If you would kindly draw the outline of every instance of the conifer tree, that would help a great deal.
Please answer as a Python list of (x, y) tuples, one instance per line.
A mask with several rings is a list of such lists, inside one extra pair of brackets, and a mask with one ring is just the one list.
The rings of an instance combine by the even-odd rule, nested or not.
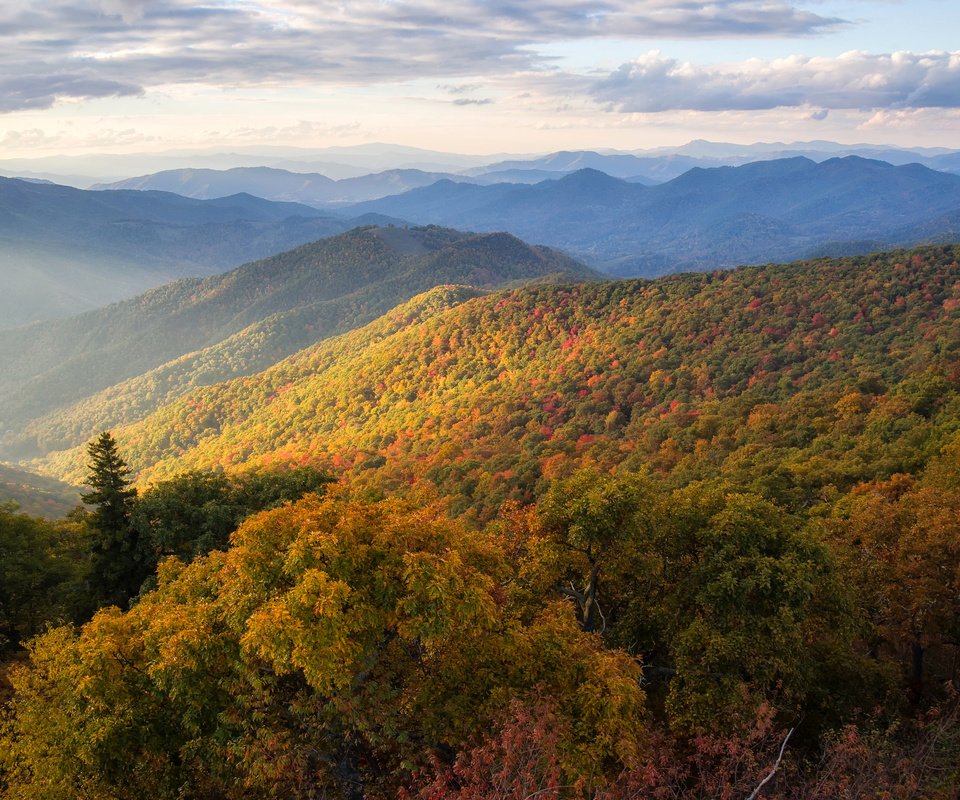
[(88, 444), (87, 450), (91, 460), (88, 464), (89, 474), (85, 483), (92, 489), (81, 496), (83, 503), (95, 507), (89, 518), (93, 533), (91, 547), (91, 578), (95, 583), (95, 593), (101, 605), (115, 604), (124, 607), (137, 591), (142, 577), (137, 561), (136, 534), (130, 522), (133, 503), (136, 493), (129, 480), (130, 470), (120, 455), (116, 442), (112, 435), (105, 431)]

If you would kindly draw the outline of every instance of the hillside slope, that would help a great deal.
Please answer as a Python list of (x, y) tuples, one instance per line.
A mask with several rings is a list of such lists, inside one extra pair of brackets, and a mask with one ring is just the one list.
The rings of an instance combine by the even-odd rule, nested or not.
[(14, 503), (19, 511), (35, 516), (41, 516), (52, 519), (63, 517), (80, 503), (80, 492), (76, 489), (52, 478), (28, 472), (0, 463), (0, 506), (10, 502)]
[[(937, 172), (915, 164), (896, 167), (886, 163), (855, 157), (829, 159), (819, 163), (800, 157), (711, 169), (696, 168), (664, 184), (651, 187), (620, 180), (590, 168), (532, 186), (503, 185), (477, 186), (442, 181), (429, 187), (351, 207), (353, 213), (376, 212), (412, 220), (480, 230), (505, 229), (525, 239), (565, 249), (599, 269), (618, 276), (651, 276), (687, 269), (707, 269), (809, 257), (816, 250), (838, 255), (922, 243), (952, 230), (938, 220), (960, 210), (960, 176)], [(921, 232), (911, 236), (910, 230), (923, 227)]]
[(3, 442), (7, 454), (20, 457), (79, 443), (101, 429), (137, 419), (189, 389), (260, 370), (322, 338), (361, 326), (416, 294), (441, 284), (455, 283), (490, 288), (513, 282), (561, 277), (566, 280), (594, 279), (593, 272), (553, 250), (531, 247), (507, 234), (473, 235), (440, 228), (407, 229), (366, 227), (323, 240), (212, 278), (180, 281), (121, 304), (68, 320), (0, 334), (0, 358), (8, 366), (0, 380), (0, 430), (10, 431)]
[[(688, 480), (719, 474), (754, 483), (786, 504), (812, 504), (831, 487), (913, 469), (960, 428), (960, 247), (944, 247), (838, 260), (679, 276), (658, 280), (525, 288), (468, 300), (448, 288), (423, 295), (367, 327), (308, 348), (260, 374), (194, 391), (139, 423), (119, 430), (120, 443), (145, 481), (190, 468), (234, 467), (278, 461), (314, 461), (385, 488), (429, 480), (460, 510), (490, 511), (509, 498), (530, 499), (540, 481), (581, 463), (646, 465)], [(45, 467), (62, 476), (77, 476), (82, 460), (79, 450), (53, 456)]]
[(13, 328), (39, 320), (60, 318), (130, 297), (179, 277), (212, 274), (247, 261), (263, 257), (382, 218), (352, 220), (329, 216), (302, 204), (273, 202), (242, 194), (211, 200), (195, 200), (164, 192), (100, 192), (79, 190), (63, 186), (0, 178), (0, 261), (8, 278), (0, 305), (0, 329)]

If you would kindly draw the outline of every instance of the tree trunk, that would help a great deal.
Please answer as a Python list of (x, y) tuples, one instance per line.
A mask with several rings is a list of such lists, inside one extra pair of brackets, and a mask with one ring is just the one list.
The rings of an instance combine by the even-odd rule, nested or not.
[(582, 611), (582, 616), (581, 627), (586, 632), (595, 632), (597, 625), (598, 607), (597, 602), (599, 569), (595, 564), (591, 570), (589, 581), (585, 590), (584, 607)]

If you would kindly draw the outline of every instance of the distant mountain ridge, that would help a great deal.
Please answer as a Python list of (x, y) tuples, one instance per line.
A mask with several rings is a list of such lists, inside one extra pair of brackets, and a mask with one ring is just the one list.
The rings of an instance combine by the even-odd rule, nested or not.
[[(844, 144), (827, 141), (732, 143), (697, 140), (678, 146), (664, 146), (626, 151), (599, 149), (532, 154), (468, 155), (378, 143), (344, 147), (298, 148), (275, 146), (255, 146), (220, 152), (214, 149), (169, 151), (160, 153), (104, 154), (8, 159), (0, 159), (0, 174), (44, 179), (81, 188), (167, 171), (204, 169), (227, 170), (239, 167), (268, 167), (300, 173), (318, 173), (332, 179), (353, 178), (391, 170), (420, 170), (426, 172), (478, 176), (482, 173), (503, 171), (505, 161), (518, 164), (520, 173), (537, 172), (536, 161), (548, 160), (551, 177), (585, 167), (594, 167), (626, 179), (647, 176), (647, 181), (660, 182), (676, 177), (691, 166), (740, 165), (758, 160), (803, 156), (819, 161), (840, 156), (855, 155), (883, 160), (892, 164), (921, 163), (936, 170), (960, 172), (960, 150), (941, 147), (901, 147), (879, 144)], [(618, 173), (614, 167), (584, 161), (601, 156), (632, 156), (647, 162), (641, 174), (627, 161), (629, 174)], [(571, 156), (576, 163), (561, 163)]]
[(197, 199), (214, 199), (245, 192), (270, 200), (301, 203), (313, 206), (334, 206), (374, 199), (430, 185), (441, 179), (451, 177), (451, 173), (440, 173), (409, 169), (398, 169), (356, 177), (334, 180), (318, 173), (303, 173), (268, 167), (243, 167), (227, 170), (201, 169), (184, 169), (167, 171), (107, 184), (97, 184), (91, 188), (99, 191), (110, 190), (166, 191)]
[(533, 280), (595, 280), (598, 276), (578, 262), (546, 248), (529, 246), (510, 235), (498, 233), (478, 235), (433, 227), (411, 229), (367, 226), (208, 278), (181, 280), (136, 298), (70, 319), (0, 333), (0, 361), (6, 365), (0, 377), (0, 432), (9, 431), (4, 440), (6, 452), (21, 456), (78, 443), (102, 429), (134, 420), (191, 388), (258, 371), (318, 340), (364, 325), (414, 295), (442, 284), (462, 284), (484, 289)]
[(755, 162), (739, 167), (695, 168), (666, 183), (650, 187), (617, 179), (591, 168), (531, 186), (506, 185), (476, 186), (445, 181), (393, 197), (350, 206), (352, 213), (382, 213), (414, 221), (483, 230), (508, 230), (524, 239), (561, 248), (599, 269), (618, 276), (651, 276), (672, 272), (794, 260), (833, 247), (848, 253), (853, 242), (871, 242), (871, 250), (918, 244), (950, 232), (936, 227), (935, 221), (960, 211), (960, 176), (937, 172), (917, 164), (898, 166), (852, 156), (816, 162), (803, 157)]
[(0, 328), (16, 327), (39, 319), (62, 317), (131, 296), (181, 276), (209, 274), (348, 229), (364, 221), (372, 222), (381, 219), (351, 220), (325, 214), (307, 205), (273, 202), (242, 193), (214, 200), (196, 200), (165, 192), (94, 192), (57, 185), (0, 178), (0, 261), (5, 269), (6, 291), (0, 295)]
[(508, 172), (546, 172), (557, 178), (563, 174), (583, 169), (595, 169), (616, 177), (654, 183), (668, 182), (695, 167), (710, 168), (725, 166), (741, 166), (756, 162), (802, 157), (819, 163), (834, 158), (852, 156), (883, 161), (895, 166), (918, 163), (938, 171), (960, 173), (960, 152), (923, 151), (866, 145), (850, 146), (826, 142), (795, 143), (791, 145), (781, 143), (742, 146), (707, 142), (692, 142), (685, 146), (654, 151), (638, 152), (559, 151), (541, 157), (506, 160), (468, 169), (463, 173), (476, 178)]
[(92, 189), (102, 191), (111, 190), (166, 191), (197, 199), (219, 198), (243, 192), (274, 201), (295, 202), (322, 208), (339, 206), (376, 199), (431, 185), (441, 180), (480, 184), (501, 183), (534, 183), (562, 174), (550, 169), (514, 169), (468, 176), (447, 172), (431, 172), (415, 169), (397, 169), (335, 180), (318, 173), (305, 173), (267, 167), (242, 167), (226, 170), (202, 169), (170, 170), (111, 183), (94, 185)]

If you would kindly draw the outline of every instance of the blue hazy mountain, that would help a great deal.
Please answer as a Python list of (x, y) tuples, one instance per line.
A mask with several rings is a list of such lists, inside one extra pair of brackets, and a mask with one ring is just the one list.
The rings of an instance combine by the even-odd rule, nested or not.
[(3, 273), (5, 290), (0, 296), (0, 328), (11, 328), (37, 320), (63, 317), (134, 295), (178, 277), (213, 274), (240, 263), (268, 256), (376, 219), (347, 220), (302, 204), (272, 202), (245, 193), (214, 200), (195, 200), (171, 193), (130, 191), (102, 192), (80, 190), (60, 185), (0, 178), (0, 269)]
[(561, 248), (597, 268), (615, 275), (653, 275), (688, 269), (703, 269), (797, 259), (826, 250), (840, 254), (891, 245), (899, 246), (950, 238), (950, 215), (960, 210), (960, 177), (913, 164), (894, 166), (885, 162), (852, 156), (817, 162), (804, 157), (754, 162), (740, 167), (695, 168), (670, 181), (653, 187), (619, 179), (590, 168), (531, 186), (502, 184), (481, 186), (445, 181), (406, 193), (349, 207), (352, 213), (381, 213), (423, 224), (431, 223), (477, 230), (506, 230), (526, 240)]

